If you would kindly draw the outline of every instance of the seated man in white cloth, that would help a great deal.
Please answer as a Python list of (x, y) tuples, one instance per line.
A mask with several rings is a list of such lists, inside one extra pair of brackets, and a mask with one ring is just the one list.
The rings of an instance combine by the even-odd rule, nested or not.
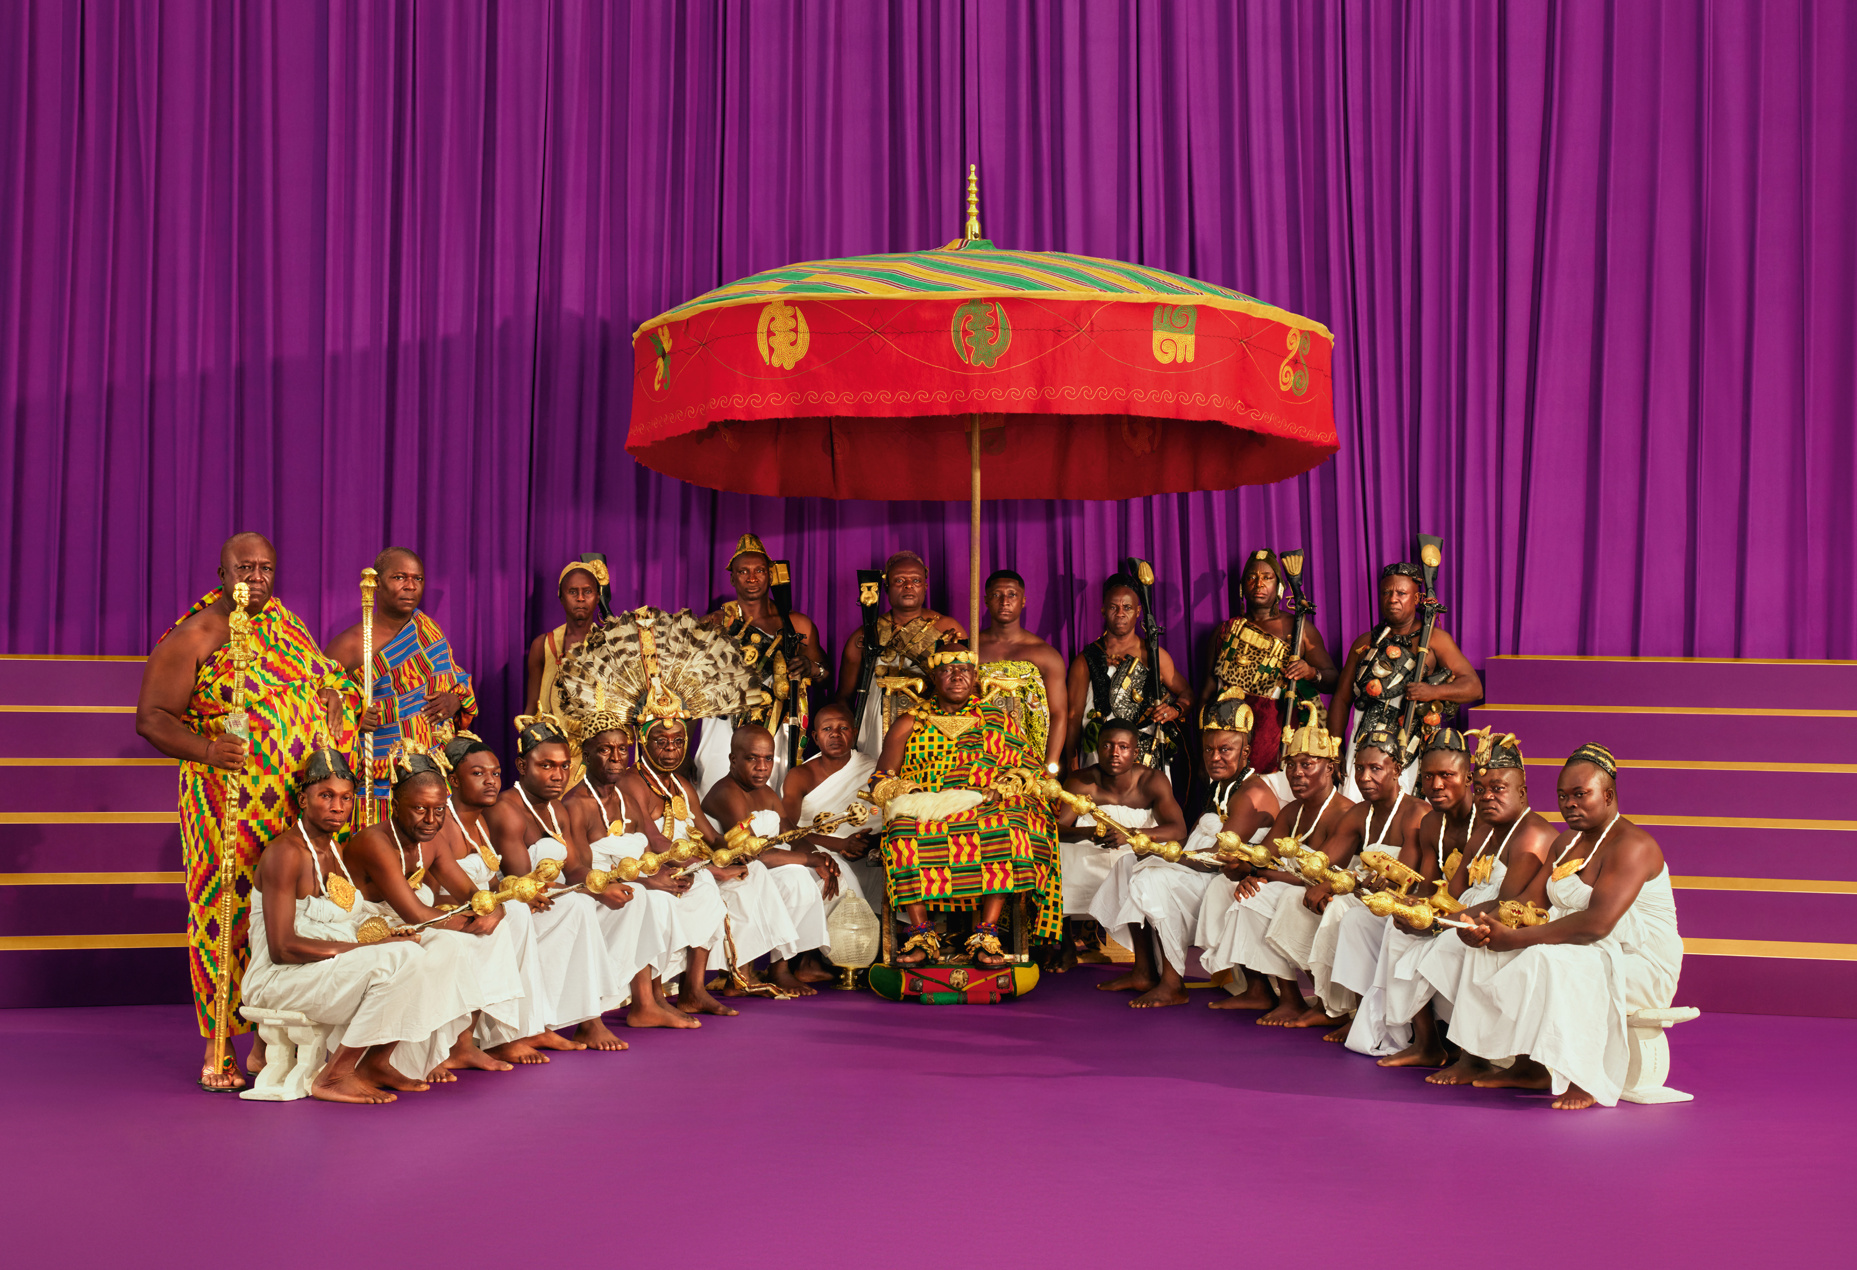
[(1479, 947), (1466, 961), (1453, 1006), (1450, 1038), (1465, 1050), (1489, 1061), (1529, 1057), (1472, 1082), (1478, 1087), (1552, 1089), (1556, 1110), (1617, 1104), (1628, 1072), (1627, 1017), (1636, 1010), (1669, 1008), (1677, 986), (1683, 952), (1667, 863), (1657, 841), (1619, 813), (1615, 786), (1616, 762), (1605, 748), (1590, 743), (1577, 749), (1560, 772), (1557, 799), (1568, 830), (1554, 841), (1544, 893), (1550, 905), (1547, 923), (1511, 929), (1486, 912), (1465, 936)]
[[(1364, 850), (1382, 851), (1410, 862), (1416, 861), (1419, 826), (1427, 808), (1425, 802), (1406, 793), (1400, 782), (1401, 770), (1398, 748), (1391, 734), (1378, 728), (1361, 736), (1353, 759), (1356, 785), (1364, 800), (1349, 810), (1335, 833), (1324, 846), (1324, 852), (1336, 865), (1349, 865)], [(1309, 884), (1303, 901), (1305, 910), (1319, 914), (1309, 953), (1310, 973), (1317, 997), (1332, 1010), (1358, 1011), (1362, 993), (1336, 980), (1335, 967), (1343, 946), (1344, 930), (1360, 931), (1349, 942), (1351, 947), (1365, 935), (1377, 946), (1384, 918), (1373, 916), (1356, 893), (1336, 894), (1325, 884)], [(1358, 1020), (1358, 1012), (1323, 1038), (1334, 1043), (1348, 1040)]]
[[(544, 859), (558, 862), (562, 881), (573, 875), (584, 877), (591, 857), (572, 810), (560, 806), (572, 763), (565, 737), (551, 717), (519, 716), (517, 781), (485, 815), (485, 825), (505, 876), (529, 875)], [(613, 1052), (627, 1047), (603, 1022), (602, 1013), (618, 1007), (626, 987), (610, 957), (600, 915), (622, 899), (618, 893), (596, 898), (585, 893), (560, 893), (558, 889), (546, 893), (533, 914), (538, 948), (554, 1002), (551, 1029), (578, 1023), (574, 1039), (580, 1046)]]
[[(1279, 1003), (1257, 1021), (1266, 1026), (1312, 1027), (1330, 1023), (1330, 1012), (1305, 1000), (1297, 977), (1308, 973), (1307, 956), (1313, 928), (1291, 909), (1300, 909), (1306, 890), (1303, 875), (1273, 867), (1250, 870), (1238, 881), (1240, 899), (1226, 912), (1223, 931), (1204, 932), (1202, 964), (1211, 970), (1238, 965), (1275, 981)], [(1273, 845), (1286, 839), (1319, 852), (1354, 804), (1335, 787), (1339, 738), (1331, 737), (1310, 704), (1311, 721), (1290, 733), (1283, 746), (1284, 768), (1294, 799), (1279, 812), (1268, 836)], [(1302, 934), (1301, 946), (1289, 941)]]
[[(1482, 832), (1465, 852), (1445, 885), (1465, 906), (1462, 920), (1473, 920), (1529, 888), (1542, 873), (1555, 833), (1550, 821), (1529, 807), (1523, 758), (1513, 736), (1494, 737), (1488, 728), (1467, 735), (1475, 740), (1473, 798)], [(1384, 1007), (1386, 1032), (1395, 1036), (1406, 1023), (1412, 1026), (1412, 1041), (1406, 1047), (1379, 1060), (1382, 1066), (1442, 1066), (1448, 1059), (1436, 1024), (1450, 1021), (1450, 1000), (1470, 948), (1450, 929), (1433, 927), (1425, 939), (1414, 938), (1400, 926), (1388, 931), (1374, 982)], [(1431, 1083), (1468, 1083), (1492, 1069), (1475, 1055), (1464, 1054), (1449, 1070), (1426, 1077)]]
[[(436, 842), (447, 850), (473, 889), (495, 891), (501, 876), (502, 862), (490, 839), (484, 816), (502, 794), (501, 765), (493, 751), (475, 734), (464, 731), (445, 743), (442, 754), (449, 771), (449, 814)], [(545, 1051), (585, 1049), (550, 1029), (547, 1022), (554, 1016), (555, 1002), (538, 943), (533, 913), (527, 905), (511, 902), (501, 908), (502, 917), (493, 937), (508, 942), (515, 955), (523, 990), (517, 1004), (517, 1018), (507, 1023), (480, 1012), (475, 1036), (487, 1054), (511, 1064), (548, 1063)], [(462, 904), (469, 895), (446, 892), (449, 903)]]
[[(1461, 732), (1440, 728), (1418, 760), (1419, 787), (1427, 810), (1398, 853), (1399, 862), (1418, 873), (1427, 885), (1417, 888), (1414, 898), (1425, 898), (1450, 877), (1470, 842), (1476, 814), (1469, 747)], [(1388, 1026), (1381, 977), (1383, 960), (1410, 952), (1430, 936), (1406, 927), (1396, 917), (1373, 914), (1364, 906), (1344, 916), (1338, 931), (1331, 972), (1332, 980), (1343, 990), (1357, 995), (1358, 1009), (1344, 1038), (1350, 1049), (1366, 1055), (1389, 1055), (1404, 1048), (1412, 1036), (1406, 1025)], [(1375, 729), (1363, 740), (1362, 751), (1378, 769), (1392, 739), (1383, 729)]]
[[(789, 772), (782, 794), (782, 823), (787, 830), (814, 822), (821, 817), (838, 815), (860, 800), (876, 761), (854, 749), (855, 726), (848, 706), (830, 700), (813, 716), (812, 737), (819, 752)], [(837, 868), (836, 889), (825, 895), (823, 913), (828, 920), (847, 894), (856, 894), (875, 911), (882, 905), (884, 877), (880, 853), (873, 849), (880, 827), (874, 815), (865, 825), (841, 824), (828, 834), (813, 833), (800, 840), (830, 858)], [(814, 954), (809, 958), (825, 969)]]
[[(1073, 773), (1064, 786), (1098, 804), (1099, 815), (1081, 815), (1066, 807), (1057, 818), (1062, 836), (1067, 819), (1075, 829), (1088, 821), (1093, 827), (1093, 841), (1059, 842), (1066, 913), (1071, 910), (1073, 876), (1081, 889), (1093, 889), (1084, 912), (1135, 954), (1132, 971), (1096, 985), (1099, 990), (1137, 992), (1131, 1006), (1144, 1008), (1185, 1003), (1184, 966), (1206, 880), (1216, 869), (1206, 865), (1170, 864), (1156, 856), (1136, 857), (1123, 835), (1101, 822), (1105, 819), (1157, 842), (1183, 842), (1188, 829), (1165, 772), (1141, 764), (1141, 734), (1130, 721), (1111, 719), (1098, 730), (1096, 764)], [(1099, 870), (1099, 859), (1111, 867)]]
[[(440, 835), (448, 816), (448, 787), (439, 764), (421, 748), (401, 746), (391, 762), (392, 788), (388, 819), (357, 832), (342, 846), (343, 859), (362, 897), (390, 925), (417, 924), (441, 917), (436, 892), (468, 897), (473, 890)], [(456, 957), (468, 968), (457, 976), (460, 1004), (469, 999), (471, 1015), (481, 1011), (498, 1028), (513, 1027), (519, 1017), (522, 980), (513, 945), (495, 936), (504, 915), (500, 909), (481, 916), (467, 912), (431, 927), (422, 941), (428, 964)], [(425, 1076), (429, 1082), (449, 1082), (457, 1070), (509, 1071), (512, 1065), (481, 1051), (469, 1025), (458, 1036), (449, 1056)]]
[[(819, 949), (825, 942), (825, 894), (836, 895), (840, 869), (833, 857), (807, 844), (768, 846), (747, 864), (748, 875), (765, 874), (784, 905), (794, 937), (772, 948), (768, 980), (788, 996), (815, 996), (811, 983), (829, 982), (833, 976), (822, 967), (800, 967), (797, 973), (790, 963), (798, 954)], [(782, 832), (781, 799), (767, 784), (774, 765), (774, 737), (766, 728), (751, 724), (738, 727), (730, 750), (728, 771), (703, 799), (702, 810), (714, 825), (727, 827), (744, 826), (755, 838), (770, 839)], [(739, 968), (751, 984), (756, 978), (752, 964), (740, 963)]]
[(250, 925), (251, 960), (241, 987), (247, 1006), (300, 1012), (315, 1023), (331, 1026), (334, 1050), (312, 1084), (311, 1097), (326, 1101), (371, 1104), (395, 1101), (395, 1090), (424, 1091), (430, 1086), (421, 1078), (443, 1062), (461, 1031), (469, 1027), (470, 1010), (460, 1012), (455, 977), (467, 968), (460, 962), (428, 959), (415, 933), (364, 946), (354, 941), (358, 925), (375, 910), (360, 898), (332, 837), (350, 822), (357, 782), (344, 757), (332, 748), (314, 750), (299, 780), (299, 824), (268, 843), (258, 861)]
[[(1247, 843), (1258, 844), (1266, 838), (1283, 805), (1292, 800), (1288, 777), (1281, 771), (1259, 775), (1248, 762), (1255, 715), (1241, 692), (1228, 690), (1209, 702), (1201, 714), (1202, 761), (1210, 783), (1208, 810), (1199, 817), (1189, 842), (1200, 843), (1215, 839), (1219, 832), (1233, 832)], [(1274, 1002), (1264, 978), (1250, 985), (1243, 969), (1217, 953), (1234, 905), (1256, 892), (1259, 884), (1246, 866), (1234, 864), (1209, 879), (1201, 901), (1194, 935), (1202, 965), (1209, 973), (1227, 975), (1226, 991), (1208, 1004), (1213, 1009), (1268, 1009)]]

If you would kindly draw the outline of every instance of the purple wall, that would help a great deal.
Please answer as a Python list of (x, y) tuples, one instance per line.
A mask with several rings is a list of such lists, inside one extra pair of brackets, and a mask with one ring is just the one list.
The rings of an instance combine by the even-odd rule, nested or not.
[(553, 577), (564, 557), (592, 547), (612, 554), (619, 600), (699, 605), (717, 590), (726, 543), (750, 526), (796, 562), (802, 603), (842, 639), (853, 614), (851, 570), (906, 544), (930, 555), (942, 604), (964, 610), (965, 509), (941, 504), (821, 503), (719, 496), (640, 471), (623, 455), (634, 324), (721, 281), (800, 257), (930, 247), (956, 234), (964, 163), (981, 162), (984, 227), (1001, 245), (1131, 258), (1237, 287), (1322, 320), (1337, 332), (1338, 460), (1277, 488), (1099, 504), (995, 502), (988, 511), (987, 563), (1014, 563), (1033, 580), (1035, 625), (1069, 648), (1091, 633), (1092, 586), (1125, 550), (1155, 559), (1176, 657), (1226, 611), (1226, 563), (1259, 542), (1310, 547), (1329, 640), (1366, 624), (1373, 570), (1422, 529), (1447, 536), (1449, 623), (1474, 661), (1507, 651), (1822, 657), (1857, 656), (1852, 484), (1857, 194), (1857, 12), (1840, 4), (1133, 2), (479, 4), (0, 5), (0, 568), (0, 651), (137, 653), (210, 583), (216, 543), (232, 529), (264, 529), (283, 549), (280, 593), (325, 635), (355, 619), (354, 576), (389, 539), (426, 551), (440, 617), (500, 714), (519, 686), (523, 642), (553, 614)]

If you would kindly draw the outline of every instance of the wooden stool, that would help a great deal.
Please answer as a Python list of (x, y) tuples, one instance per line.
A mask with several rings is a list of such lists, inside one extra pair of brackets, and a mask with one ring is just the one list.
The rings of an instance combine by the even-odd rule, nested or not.
[(292, 1101), (307, 1097), (314, 1079), (324, 1063), (333, 1026), (315, 1023), (299, 1012), (268, 1009), (246, 1005), (240, 1008), (241, 1015), (254, 1024), (266, 1047), (266, 1060), (252, 1087), (240, 1092), (241, 1099), (260, 1101)]
[(1669, 1047), (1666, 1030), (1676, 1024), (1698, 1018), (1701, 1012), (1692, 1006), (1637, 1010), (1628, 1016), (1629, 1067), (1624, 1089), (1620, 1096), (1623, 1101), (1644, 1104), (1658, 1104), (1692, 1101), (1695, 1095), (1667, 1088), (1664, 1083), (1670, 1066)]

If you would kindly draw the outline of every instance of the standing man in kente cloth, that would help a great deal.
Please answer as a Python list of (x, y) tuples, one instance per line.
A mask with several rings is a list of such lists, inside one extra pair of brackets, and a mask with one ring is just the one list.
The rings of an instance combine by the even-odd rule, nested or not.
[[(883, 578), (890, 611), (877, 619), (878, 659), (876, 676), (927, 678), (927, 659), (944, 637), (966, 640), (966, 633), (958, 622), (927, 607), (928, 566), (916, 552), (905, 550), (893, 554), (885, 563)], [(857, 749), (873, 759), (880, 753), (886, 730), (884, 703), (888, 693), (875, 680), (858, 722)], [(837, 700), (852, 707), (865, 655), (863, 626), (859, 626), (846, 641), (842, 654)]]
[(570, 650), (582, 643), (597, 621), (602, 590), (610, 584), (610, 575), (603, 561), (574, 561), (563, 567), (559, 576), (558, 593), (567, 621), (532, 641), (527, 655), (524, 715), (554, 710), (554, 685), (562, 661)]
[(1051, 645), (1022, 626), (1027, 603), (1024, 579), (1011, 569), (999, 569), (987, 578), (984, 593), (989, 622), (979, 634), (978, 651), (984, 676), (991, 682), (1010, 678), (1019, 688), (1014, 697), (1024, 703), (1025, 715), (1021, 723), (1035, 747), (1050, 762), (1057, 762), (1062, 755), (1068, 716), (1065, 660)]
[(1256, 725), (1251, 735), (1250, 759), (1255, 772), (1269, 773), (1279, 769), (1282, 722), (1277, 702), (1286, 695), (1285, 684), (1312, 681), (1321, 693), (1333, 692), (1339, 673), (1312, 621), (1304, 623), (1300, 656), (1286, 646), (1296, 627), (1293, 614), (1281, 610), (1283, 569), (1274, 551), (1258, 548), (1246, 561), (1239, 581), (1246, 611), (1218, 627), (1214, 637), (1214, 663), (1204, 699), (1211, 699), (1237, 688), (1252, 712)]
[[(445, 636), (437, 623), (420, 609), (425, 587), (423, 560), (409, 548), (389, 547), (377, 557), (378, 597), (373, 624), (373, 695), (361, 720), (360, 729), (373, 732), (373, 771), (367, 774), (376, 799), (385, 800), (390, 796), (393, 751), (403, 742), (417, 751), (431, 752), (441, 740), (434, 735), (434, 728), (447, 722), (455, 729), (468, 729), (478, 713), (471, 676), (457, 665)], [(358, 689), (363, 681), (361, 625), (355, 624), (334, 638), (327, 653), (347, 669)]]
[(752, 534), (743, 534), (727, 567), (736, 598), (702, 620), (739, 644), (745, 662), (758, 677), (769, 702), (733, 717), (703, 720), (695, 758), (698, 790), (704, 797), (729, 771), (731, 742), (737, 728), (750, 723), (766, 728), (775, 738), (774, 767), (767, 787), (778, 795), (795, 748), (793, 742), (809, 728), (809, 686), (825, 682), (828, 674), (815, 624), (799, 612), (781, 613), (771, 597), (772, 561), (760, 539)]
[[(207, 1042), (200, 1086), (211, 1091), (236, 1091), (245, 1083), (228, 1056), (224, 1067), (214, 1065), (214, 1008), (220, 911), (219, 871), (223, 849), (234, 852), (233, 922), (228, 946), (233, 952), (226, 1020), (229, 1034), (250, 1030), (238, 1012), (239, 988), (249, 953), (246, 924), (256, 862), (263, 845), (295, 824), (294, 776), (316, 745), (316, 728), (325, 722), (337, 746), (352, 744), (358, 702), (339, 666), (324, 655), (302, 622), (273, 597), (277, 553), (269, 541), (257, 533), (240, 533), (223, 544), (218, 571), (221, 584), (197, 601), (158, 642), (146, 665), (137, 707), (137, 732), (162, 753), (179, 760), (179, 812), (189, 912), (189, 964), (197, 1021)], [(247, 612), (258, 657), (245, 675), (250, 744), (226, 731), (233, 693), (234, 664), (228, 649), (232, 589), (241, 582), (248, 586)], [(235, 806), (227, 806), (227, 772), (236, 773)], [(261, 1042), (250, 1057), (253, 1072), (262, 1065)]]
[(1074, 769), (1097, 763), (1097, 734), (1108, 719), (1128, 720), (1140, 728), (1141, 763), (1165, 771), (1180, 750), (1183, 736), (1180, 722), (1193, 707), (1194, 693), (1165, 649), (1156, 648), (1160, 689), (1152, 687), (1146, 647), (1140, 633), (1142, 610), (1134, 580), (1117, 573), (1105, 582), (1102, 612), (1105, 631), (1070, 662), (1066, 694), (1070, 712), (1067, 747)]
[[(1348, 737), (1338, 778), (1345, 787), (1354, 738), (1379, 729), (1398, 735), (1406, 702), (1467, 704), (1482, 697), (1481, 680), (1447, 632), (1434, 626), (1423, 666), (1419, 665), (1424, 571), (1419, 565), (1401, 562), (1385, 566), (1378, 577), (1381, 624), (1354, 640), (1342, 670), (1328, 717), (1341, 721)], [(1401, 777), (1402, 786), (1411, 792), (1416, 788), (1417, 756), (1415, 747)], [(1428, 682), (1441, 669), (1449, 676), (1441, 683)]]

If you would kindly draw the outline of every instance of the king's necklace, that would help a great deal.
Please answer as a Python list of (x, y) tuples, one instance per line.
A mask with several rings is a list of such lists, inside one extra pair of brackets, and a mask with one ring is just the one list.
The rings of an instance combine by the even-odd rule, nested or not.
[(1384, 841), (1384, 834), (1390, 830), (1397, 821), (1398, 812), (1405, 796), (1403, 788), (1397, 789), (1395, 802), (1386, 821), (1383, 825), (1379, 839), (1373, 839), (1372, 826), (1373, 807), (1369, 803), (1363, 837), (1370, 840), (1365, 849), (1382, 848), (1386, 845)]
[(1555, 881), (1560, 881), (1579, 872), (1589, 860), (1595, 856), (1612, 829), (1622, 817), (1622, 813), (1618, 813), (1608, 823), (1595, 843), (1590, 854), (1570, 861), (1566, 858), (1579, 844), (1584, 836), (1584, 830), (1579, 831), (1574, 839), (1555, 861), (1551, 877)]
[(583, 783), (595, 799), (604, 819), (608, 822), (609, 829), (616, 827), (623, 832), (625, 817), (623, 813), (627, 810), (623, 794), (619, 794), (621, 802), (621, 817), (617, 820), (613, 820), (603, 796), (591, 781), (587, 772), (583, 771), (581, 779)]
[[(1311, 833), (1319, 826), (1322, 818), (1338, 792), (1337, 788), (1331, 788), (1331, 792), (1319, 811), (1317, 816), (1311, 827)], [(1300, 845), (1301, 840), (1300, 827), (1300, 820), (1303, 808), (1299, 807), (1290, 837)]]
[(342, 876), (338, 877), (332, 872), (326, 873), (322, 870), (318, 852), (299, 816), (298, 828), (311, 855), (320, 893), (343, 910), (350, 911), (355, 903), (357, 892), (340, 853), (331, 842), (331, 855), (342, 871)]

